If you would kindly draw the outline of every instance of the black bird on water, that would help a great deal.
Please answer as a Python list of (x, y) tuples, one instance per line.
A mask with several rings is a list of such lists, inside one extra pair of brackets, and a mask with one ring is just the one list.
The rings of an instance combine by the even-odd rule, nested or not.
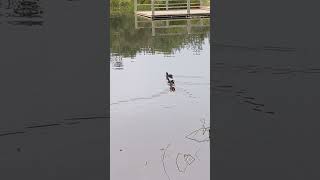
[(166, 79), (168, 80), (168, 84), (170, 87), (170, 91), (175, 91), (175, 86), (174, 88), (175, 84), (175, 83), (173, 79), (173, 75), (172, 74), (168, 74), (168, 72), (166, 72)]
[(168, 74), (168, 72), (166, 72), (166, 77), (168, 81), (170, 77), (172, 79), (173, 79), (173, 75), (172, 74)]

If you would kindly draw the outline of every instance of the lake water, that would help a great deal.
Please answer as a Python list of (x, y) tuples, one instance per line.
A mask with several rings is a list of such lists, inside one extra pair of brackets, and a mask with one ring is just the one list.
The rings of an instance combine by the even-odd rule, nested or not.
[[(112, 180), (133, 179), (152, 179), (156, 180), (169, 179), (176, 179), (193, 180), (198, 178), (205, 179), (210, 179), (210, 156), (209, 139), (210, 117), (210, 54), (209, 19), (157, 21), (152, 22), (148, 20), (130, 15), (126, 16), (111, 16), (111, 60), (110, 67), (111, 77), (110, 112), (111, 120), (110, 125), (111, 133), (110, 146), (111, 154), (110, 171)], [(171, 91), (166, 79), (166, 72), (173, 75), (175, 83), (175, 91)]]

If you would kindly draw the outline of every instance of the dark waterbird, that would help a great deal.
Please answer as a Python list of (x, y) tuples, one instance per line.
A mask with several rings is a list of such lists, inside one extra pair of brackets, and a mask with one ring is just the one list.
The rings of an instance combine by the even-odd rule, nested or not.
[(174, 88), (175, 84), (175, 83), (173, 79), (173, 75), (172, 74), (168, 74), (168, 72), (166, 72), (166, 79), (168, 80), (168, 84), (170, 87), (170, 91), (175, 91), (175, 86)]
[(168, 72), (166, 72), (166, 77), (169, 81), (169, 78), (173, 79), (173, 75), (172, 74), (168, 74)]

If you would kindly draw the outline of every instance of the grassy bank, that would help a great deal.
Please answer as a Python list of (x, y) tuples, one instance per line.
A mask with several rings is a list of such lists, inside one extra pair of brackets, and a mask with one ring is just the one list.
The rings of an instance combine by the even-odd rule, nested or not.
[(121, 14), (128, 13), (132, 13), (134, 10), (134, 4), (133, 0), (111, 0), (110, 3), (110, 5), (111, 15), (120, 13)]

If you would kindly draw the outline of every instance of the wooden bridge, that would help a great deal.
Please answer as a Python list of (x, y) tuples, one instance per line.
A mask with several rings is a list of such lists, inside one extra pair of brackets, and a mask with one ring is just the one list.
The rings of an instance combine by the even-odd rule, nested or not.
[(157, 19), (180, 18), (191, 18), (192, 16), (209, 17), (210, 17), (210, 6), (205, 6), (203, 5), (201, 0), (150, 0), (149, 3), (151, 4), (145, 3), (140, 3), (138, 2), (142, 0), (134, 0), (134, 6), (135, 14), (144, 17), (152, 19)]

